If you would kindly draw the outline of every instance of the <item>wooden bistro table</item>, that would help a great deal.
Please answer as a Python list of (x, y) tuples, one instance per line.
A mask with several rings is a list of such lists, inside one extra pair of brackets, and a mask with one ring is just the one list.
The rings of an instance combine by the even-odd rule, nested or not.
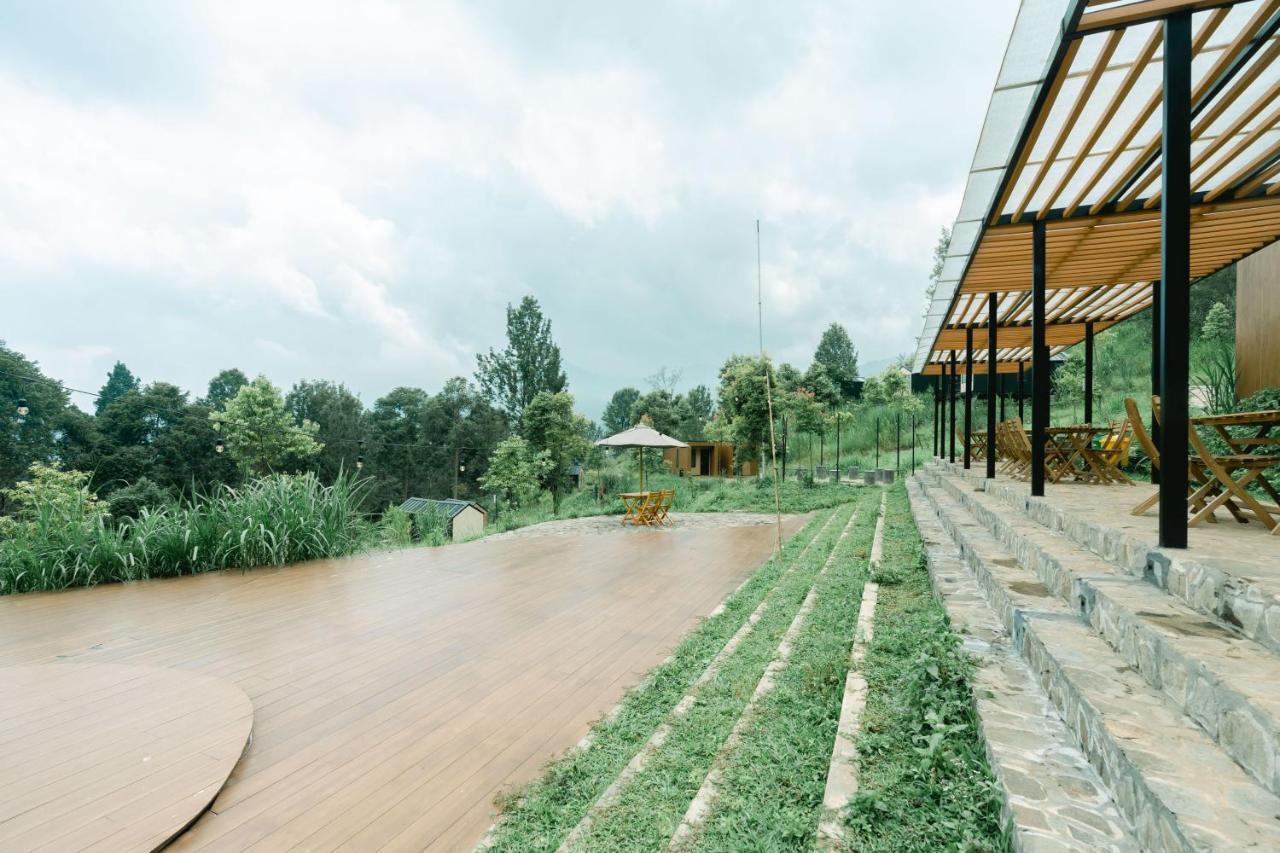
[[(1213, 429), (1237, 457), (1255, 457), (1239, 460), (1243, 463), (1234, 470), (1229, 465), (1231, 457), (1217, 458), (1197, 436), (1193, 438), (1193, 445), (1202, 462), (1226, 490), (1226, 494), (1242, 502), (1263, 522), (1271, 524), (1273, 534), (1280, 535), (1280, 525), (1273, 516), (1274, 507), (1265, 507), (1247, 493), (1246, 488), (1251, 482), (1263, 489), (1276, 503), (1280, 505), (1280, 494), (1272, 483), (1264, 476), (1263, 471), (1280, 466), (1280, 455), (1261, 459), (1258, 450), (1280, 446), (1280, 435), (1273, 435), (1272, 431), (1280, 426), (1280, 410), (1259, 411), (1196, 417), (1190, 419), (1192, 429), (1203, 427)], [(1235, 470), (1242, 470), (1244, 474), (1236, 474)], [(1232, 428), (1242, 431), (1233, 434)]]
[(624, 524), (629, 522), (635, 524), (639, 523), (640, 512), (650, 497), (652, 493), (647, 491), (619, 493), (618, 497), (623, 501), (625, 513), (620, 521)]
[(1132, 484), (1131, 480), (1108, 458), (1093, 449), (1094, 439), (1100, 435), (1110, 433), (1110, 427), (1083, 424), (1071, 426), (1051, 427), (1046, 429), (1046, 450), (1045, 457), (1046, 475), (1051, 482), (1058, 482), (1067, 475), (1086, 482), (1102, 484), (1119, 483)]

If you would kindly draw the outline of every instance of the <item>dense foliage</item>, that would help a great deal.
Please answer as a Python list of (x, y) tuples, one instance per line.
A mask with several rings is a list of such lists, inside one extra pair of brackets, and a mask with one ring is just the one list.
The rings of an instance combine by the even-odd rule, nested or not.
[(92, 493), (84, 472), (64, 471), (38, 463), (31, 467), (28, 479), (5, 491), (14, 512), (0, 519), (0, 594), (197, 573), (228, 568), (283, 564), (295, 561), (342, 555), (383, 542), (384, 534), (360, 513), (360, 497), (366, 484), (344, 474), (326, 486), (313, 475), (276, 475), (251, 481), (238, 489), (223, 485), (209, 494), (152, 507), (134, 507), (134, 517), (114, 518), (107, 505)]

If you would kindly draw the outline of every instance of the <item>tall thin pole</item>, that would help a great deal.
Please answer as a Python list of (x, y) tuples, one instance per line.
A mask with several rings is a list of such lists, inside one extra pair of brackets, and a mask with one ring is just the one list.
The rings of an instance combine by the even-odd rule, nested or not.
[(911, 470), (914, 475), (916, 468), (916, 445), (917, 441), (916, 430), (916, 415), (913, 410), (911, 417), (911, 430), (912, 434), (911, 453)]
[(899, 409), (895, 414), (895, 471), (901, 471), (901, 410)]
[(1046, 266), (1046, 243), (1045, 224), (1043, 220), (1035, 220), (1032, 227), (1032, 380), (1031, 495), (1043, 497), (1045, 489), (1045, 445), (1049, 415), (1049, 362), (1046, 338), (1045, 318), (1047, 295)]
[(838, 408), (836, 413), (837, 433), (836, 456), (836, 463), (835, 467), (837, 483), (839, 480), (840, 463), (841, 453), (841, 414)]
[(1191, 141), (1192, 12), (1189, 8), (1164, 19), (1163, 105), (1161, 219), (1161, 254), (1162, 308), (1160, 364), (1161, 410), (1161, 481), (1159, 487), (1159, 545), (1170, 549), (1187, 547), (1189, 399), (1189, 336)]
[(762, 277), (760, 223), (758, 218), (756, 222), (757, 242), (758, 323), (760, 353), (765, 381), (773, 477), (773, 487), (775, 502), (776, 526), (776, 540), (777, 552), (780, 559), (782, 551), (782, 528), (780, 504), (780, 489), (775, 430), (771, 393), (771, 379), (763, 345)]
[(880, 422), (877, 416), (875, 423), (875, 467), (879, 470), (880, 435)]

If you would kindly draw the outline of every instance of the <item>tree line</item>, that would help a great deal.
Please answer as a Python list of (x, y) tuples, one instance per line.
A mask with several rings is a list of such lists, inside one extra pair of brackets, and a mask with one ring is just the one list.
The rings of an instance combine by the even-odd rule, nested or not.
[(0, 514), (6, 510), (4, 490), (13, 488), (37, 462), (88, 473), (88, 488), (107, 501), (114, 516), (134, 516), (142, 507), (207, 493), (223, 484), (234, 486), (268, 474), (314, 471), (323, 482), (333, 482), (343, 470), (369, 478), (368, 509), (379, 509), (411, 496), (479, 498), (491, 459), (500, 442), (521, 435), (536, 452), (548, 451), (555, 463), (540, 470), (540, 482), (553, 490), (573, 461), (545, 443), (560, 440), (566, 423), (585, 443), (592, 425), (573, 413), (573, 402), (549, 321), (534, 298), (507, 307), (507, 346), (479, 355), (474, 377), (452, 377), (435, 395), (415, 386), (396, 387), (367, 407), (346, 385), (322, 379), (301, 381), (283, 391), (263, 375), (252, 379), (236, 367), (222, 370), (210, 379), (205, 393), (197, 397), (164, 380), (146, 381), (118, 361), (97, 392), (79, 391), (95, 395), (92, 414), (71, 403), (72, 390), (42, 373), (36, 363), (0, 341)]

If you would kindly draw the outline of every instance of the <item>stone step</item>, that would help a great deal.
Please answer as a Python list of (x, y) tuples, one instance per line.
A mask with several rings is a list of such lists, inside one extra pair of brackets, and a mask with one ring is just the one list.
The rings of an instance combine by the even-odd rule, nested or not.
[(937, 484), (1027, 569), (1097, 631), (1128, 664), (1196, 721), (1231, 757), (1274, 794), (1280, 792), (1280, 656), (1243, 636), (1237, 628), (1197, 612), (1169, 595), (1020, 514), (961, 479), (943, 475)]
[(1258, 783), (1218, 747), (1217, 743), (1160, 691), (1153, 688), (1083, 621), (1072, 607), (1058, 597), (935, 483), (932, 488), (925, 484), (924, 495), (942, 526), (958, 545), (962, 559), (1024, 659), (1127, 818), (1144, 850), (1197, 850), (1280, 849), (1280, 798)]
[[(1243, 635), (1280, 653), (1280, 595), (1249, 578), (1251, 567), (1241, 565), (1236, 572), (1228, 554), (1216, 554), (1211, 564), (1191, 552), (1158, 548), (1154, 541), (1115, 527), (1096, 523), (1044, 498), (1030, 497), (1025, 483), (1006, 479), (997, 479), (984, 484), (988, 493), (1040, 524), (1098, 555), (1135, 576), (1142, 577), (1180, 599), (1191, 608), (1237, 627)], [(974, 483), (986, 482), (980, 471), (933, 461), (927, 469), (936, 472), (944, 471)]]
[(1013, 646), (997, 615), (989, 607), (951, 538), (944, 530), (915, 480), (907, 481), (913, 511), (924, 544), (931, 581), (953, 627), (977, 663), (973, 684), (973, 697), (990, 765), (1003, 793), (1005, 823), (1010, 827), (1014, 849), (1021, 851), (1059, 850), (1132, 851), (1141, 850), (1129, 821), (1121, 815), (1110, 793)]

